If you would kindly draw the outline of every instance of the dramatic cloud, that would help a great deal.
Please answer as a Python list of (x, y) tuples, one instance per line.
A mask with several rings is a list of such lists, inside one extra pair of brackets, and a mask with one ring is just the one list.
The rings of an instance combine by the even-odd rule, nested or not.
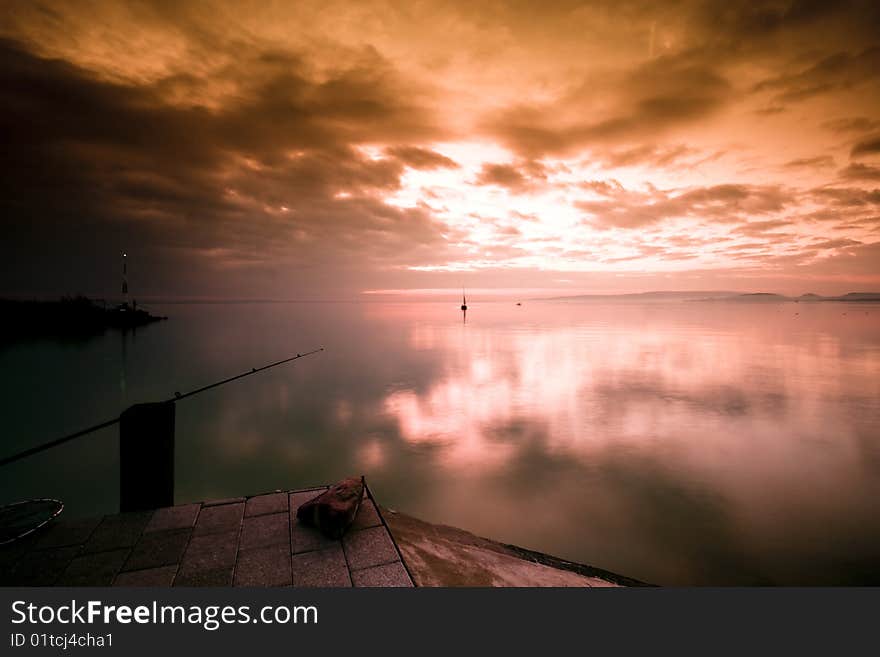
[(870, 119), (866, 117), (851, 117), (847, 118), (839, 118), (826, 121), (821, 124), (823, 127), (838, 133), (859, 132), (869, 132), (880, 127), (880, 121)]
[(619, 193), (612, 193), (608, 200), (578, 202), (577, 207), (593, 216), (596, 223), (601, 226), (614, 226), (626, 228), (637, 228), (672, 218), (691, 217), (703, 222), (735, 223), (740, 220), (782, 210), (789, 196), (780, 189), (772, 187), (750, 187), (742, 185), (720, 185), (712, 187), (692, 189), (673, 194), (658, 189), (647, 193), (632, 193), (621, 189)]
[(844, 179), (855, 180), (859, 180), (880, 181), (880, 167), (871, 166), (861, 163), (853, 163), (840, 171), (840, 177)]
[(876, 154), (880, 154), (880, 135), (877, 135), (858, 142), (853, 146), (850, 152), (852, 157)]
[(530, 157), (549, 155), (566, 155), (591, 145), (627, 143), (635, 139), (648, 139), (679, 126), (705, 117), (720, 108), (730, 91), (730, 85), (721, 75), (687, 55), (661, 57), (642, 64), (630, 72), (611, 81), (615, 89), (604, 90), (614, 102), (605, 112), (597, 103), (596, 87), (592, 80), (584, 80), (552, 102), (528, 105), (516, 105), (502, 110), (488, 119), (486, 130), (511, 149)]
[(795, 293), (806, 276), (812, 290), (833, 292), (880, 283), (876, 254), (880, 141), (880, 9), (875, 2), (680, 3), (488, 4), (426, 2), (415, 13), (407, 3), (304, 2), (293, 4), (236, 3), (90, 2), (64, 4), (10, 1), (0, 30), (0, 109), (4, 273), (0, 294), (114, 293), (119, 251), (131, 252), (132, 286), (143, 295), (289, 298), (310, 295), (352, 297), (367, 289), (457, 287), (463, 280), (484, 287), (555, 287), (596, 291), (696, 285), (739, 287), (745, 281)]
[(782, 102), (803, 100), (813, 96), (830, 93), (842, 89), (846, 89), (880, 76), (880, 47), (872, 47), (854, 55), (847, 52), (839, 52), (824, 58), (806, 69), (794, 74), (785, 74), (762, 82), (755, 87), (759, 91), (769, 89), (778, 92), (777, 99)]
[(789, 161), (784, 166), (788, 168), (819, 168), (834, 167), (834, 159), (830, 156), (817, 156), (810, 158), (802, 158)]
[(458, 164), (449, 158), (433, 151), (427, 149), (409, 146), (401, 146), (388, 149), (388, 153), (392, 156), (396, 157), (408, 166), (418, 169), (458, 168)]

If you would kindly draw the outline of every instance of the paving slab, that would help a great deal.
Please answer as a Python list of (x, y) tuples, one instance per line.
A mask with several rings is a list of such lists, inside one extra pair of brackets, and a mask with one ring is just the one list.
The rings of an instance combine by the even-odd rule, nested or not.
[(413, 587), (413, 583), (403, 564), (399, 561), (391, 563), (353, 571), (351, 575), (353, 583), (355, 587)]
[(200, 509), (202, 505), (195, 503), (157, 509), (153, 514), (145, 529), (146, 533), (157, 531), (192, 528), (194, 525)]
[(123, 568), (124, 571), (147, 569), (178, 564), (190, 539), (192, 529), (186, 529), (170, 530), (145, 533), (134, 547)]
[(115, 577), (122, 567), (129, 553), (129, 548), (83, 555), (73, 559), (56, 582), (60, 586), (110, 586)]
[(88, 540), (95, 529), (101, 523), (102, 517), (72, 520), (61, 520), (53, 521), (39, 536), (34, 546), (35, 549), (41, 549), (83, 544)]
[(230, 498), (215, 499), (202, 502), (202, 507), (207, 507), (218, 506), (237, 503), (242, 503), (246, 501), (247, 497), (234, 497)]
[(318, 529), (300, 523), (297, 519), (293, 519), (291, 527), (291, 544), (292, 552), (296, 554), (310, 551), (324, 549), (339, 544), (339, 540), (326, 537)]
[(72, 560), (80, 551), (80, 546), (74, 545), (30, 552), (22, 557), (12, 569), (8, 584), (15, 586), (51, 586), (65, 570)]
[(288, 544), (281, 544), (239, 551), (234, 573), (234, 586), (259, 586), (263, 587), (280, 586), (286, 586), (291, 584), (291, 559)]
[(41, 537), (41, 532), (46, 530), (42, 530), (32, 533), (18, 540), (0, 547), (0, 585), (12, 582), (13, 573), (19, 561), (34, 550), (34, 546)]
[(245, 516), (249, 517), (266, 514), (285, 513), (289, 510), (289, 494), (286, 492), (276, 492), (268, 494), (255, 496), (248, 499), (246, 503)]
[(228, 504), (203, 508), (199, 514), (195, 527), (194, 535), (199, 536), (218, 533), (225, 533), (236, 530), (240, 527), (244, 509), (244, 502), (237, 502)]
[(145, 569), (127, 572), (123, 572), (117, 575), (112, 586), (123, 587), (171, 587), (177, 571), (176, 565)]
[(326, 491), (326, 487), (215, 501), (207, 505), (189, 504), (147, 512), (121, 514), (100, 519), (54, 521), (46, 528), (0, 549), (0, 585), (147, 586), (412, 586), (578, 586), (639, 585), (643, 583), (593, 567), (485, 539), (459, 529), (427, 523), (377, 507), (371, 495), (365, 496), (352, 524), (341, 540), (328, 539), (318, 529), (300, 524), (295, 516), (300, 505)]
[(289, 514), (286, 512), (248, 517), (243, 519), (239, 550), (283, 544), (286, 548), (290, 546)]
[(289, 494), (289, 506), (291, 514), (295, 516), (297, 509), (304, 503), (320, 495), (327, 490), (330, 487), (328, 487), (300, 491), (296, 491)]
[(338, 543), (328, 548), (292, 555), (292, 585), (296, 587), (350, 587), (352, 584), (348, 568), (341, 545)]
[(357, 514), (348, 531), (352, 531), (377, 526), (382, 524), (380, 517), (372, 500), (365, 498), (362, 502)]
[(139, 539), (152, 515), (152, 511), (147, 512), (136, 512), (105, 516), (84, 545), (83, 552), (87, 554), (132, 547)]
[(180, 564), (181, 573), (188, 574), (193, 572), (215, 570), (223, 568), (232, 568), (235, 563), (238, 546), (238, 529), (231, 532), (201, 536), (193, 536), (187, 546)]
[(185, 572), (179, 571), (174, 580), (173, 586), (178, 587), (227, 587), (232, 586), (233, 580), (233, 567), (229, 567), (203, 571)]
[(400, 559), (390, 536), (384, 526), (379, 526), (346, 533), (343, 538), (343, 545), (346, 557), (352, 571), (391, 562)]

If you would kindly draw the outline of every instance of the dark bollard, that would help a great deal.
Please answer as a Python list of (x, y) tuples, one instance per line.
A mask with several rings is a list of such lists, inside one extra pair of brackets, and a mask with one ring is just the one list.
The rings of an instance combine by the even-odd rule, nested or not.
[(125, 410), (120, 417), (120, 512), (145, 510), (174, 505), (174, 474), (175, 406), (174, 402), (136, 404)]

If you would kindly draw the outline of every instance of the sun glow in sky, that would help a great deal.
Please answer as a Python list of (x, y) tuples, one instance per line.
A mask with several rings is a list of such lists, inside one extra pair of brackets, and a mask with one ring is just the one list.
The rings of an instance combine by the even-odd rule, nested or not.
[(122, 247), (131, 251), (132, 286), (147, 295), (281, 298), (358, 295), (370, 290), (444, 288), (558, 288), (560, 292), (620, 292), (687, 288), (837, 293), (880, 287), (880, 13), (875, 2), (707, 2), (655, 3), (626, 2), (477, 3), (227, 2), (170, 4), (158, 2), (5, 3), (0, 35), (4, 133), (8, 135), (3, 177), (5, 293), (106, 292)]

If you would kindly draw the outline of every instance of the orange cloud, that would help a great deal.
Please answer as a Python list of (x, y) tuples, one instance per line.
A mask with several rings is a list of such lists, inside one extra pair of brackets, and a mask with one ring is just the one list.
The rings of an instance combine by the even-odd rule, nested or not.
[(765, 8), (737, 2), (718, 12), (695, 0), (659, 6), (634, 0), (602, 6), (425, 3), (417, 16), (401, 3), (302, 2), (295, 5), (96, 2), (68, 4), (12, 3), (0, 32), (1, 118), (5, 136), (1, 206), (7, 223), (2, 255), (7, 266), (2, 292), (56, 292), (59, 279), (86, 292), (104, 293), (113, 252), (137, 244), (140, 269), (154, 294), (296, 297), (305, 294), (354, 294), (363, 289), (455, 287), (464, 272), (479, 272), (480, 286), (571, 287), (619, 284), (635, 289), (686, 285), (707, 273), (731, 286), (756, 278), (794, 289), (818, 270), (836, 291), (880, 279), (874, 246), (878, 240), (877, 162), (880, 95), (877, 36), (880, 14), (876, 2), (788, 3)]

